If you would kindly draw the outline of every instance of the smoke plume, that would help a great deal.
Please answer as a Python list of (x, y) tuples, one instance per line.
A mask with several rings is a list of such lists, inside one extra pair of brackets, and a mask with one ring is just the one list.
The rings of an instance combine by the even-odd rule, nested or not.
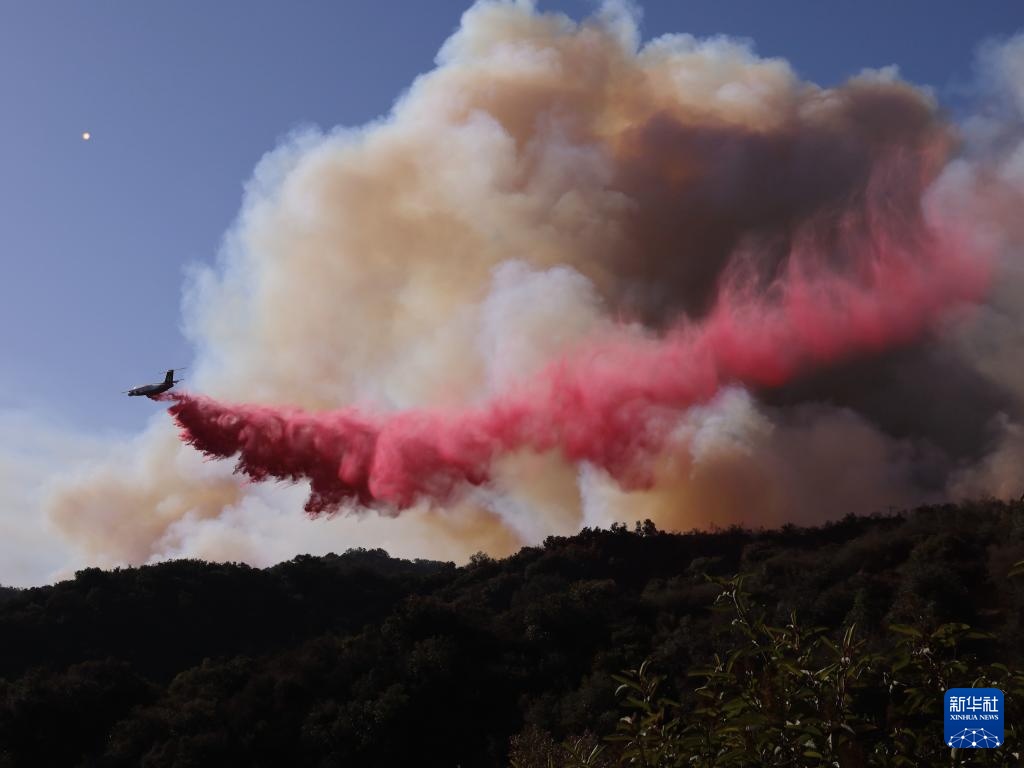
[[(758, 58), (746, 43), (673, 34), (641, 44), (636, 21), (622, 4), (610, 3), (581, 23), (516, 2), (475, 4), (438, 54), (436, 67), (416, 80), (387, 116), (362, 128), (297, 134), (262, 160), (247, 188), (242, 211), (215, 267), (196, 267), (185, 293), (184, 322), (197, 351), (195, 393), (177, 395), (169, 407), (187, 442), (209, 456), (233, 458), (247, 479), (300, 481), (299, 489), (248, 483), (219, 462), (201, 463), (193, 447), (177, 443), (165, 418), (139, 440), (144, 460), (88, 472), (53, 495), (50, 517), (97, 560), (129, 563), (182, 554), (272, 562), (295, 551), (379, 544), (398, 554), (462, 558), (481, 548), (498, 555), (549, 534), (649, 516), (664, 527), (801, 522), (966, 494), (1015, 492), (1024, 386), (1020, 371), (1019, 204), (1024, 183), (1019, 86), (1024, 46), (1013, 40), (983, 53), (979, 80), (990, 85), (974, 118), (954, 126), (930, 95), (887, 70), (865, 72), (832, 89), (800, 80), (784, 60)], [(304, 496), (310, 513), (343, 510), (347, 515), (311, 522), (294, 513)]]
[(188, 442), (213, 458), (239, 456), (237, 469), (255, 479), (310, 480), (312, 492), (305, 509), (311, 513), (335, 510), (348, 501), (370, 506), (383, 502), (405, 509), (424, 496), (444, 503), (460, 486), (488, 482), (496, 456), (526, 449), (536, 452), (556, 450), (570, 462), (588, 462), (627, 485), (650, 485), (650, 463), (662, 452), (674, 420), (693, 405), (707, 402), (728, 384), (762, 387), (783, 384), (807, 369), (912, 340), (953, 304), (979, 300), (988, 284), (988, 261), (928, 232), (900, 232), (903, 222), (874, 222), (868, 216), (845, 241), (830, 244), (853, 262), (855, 277), (839, 278), (822, 266), (817, 243), (808, 242), (789, 255), (785, 275), (769, 285), (766, 299), (727, 286), (707, 319), (682, 325), (660, 339), (622, 338), (592, 345), (543, 369), (539, 374), (480, 406), (461, 410), (408, 411), (384, 417), (364, 416), (354, 409), (315, 414), (280, 407), (225, 405), (211, 399), (184, 394), (164, 396), (177, 402), (169, 408)]

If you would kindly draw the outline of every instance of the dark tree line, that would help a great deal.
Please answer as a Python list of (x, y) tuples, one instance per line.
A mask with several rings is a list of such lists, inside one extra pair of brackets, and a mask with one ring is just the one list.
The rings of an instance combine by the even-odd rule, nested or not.
[(552, 538), (500, 561), (477, 555), (469, 565), (393, 559), (379, 549), (318, 557), (303, 556), (269, 569), (187, 560), (131, 569), (80, 571), (73, 580), (38, 589), (0, 591), (0, 766), (391, 766), (395, 765), (506, 766), (511, 744), (536, 739), (553, 745), (577, 737), (599, 742), (619, 729), (622, 714), (613, 676), (647, 661), (682, 708), (695, 696), (692, 670), (707, 668), (735, 628), (731, 618), (712, 608), (724, 578), (743, 572), (749, 600), (764, 609), (763, 623), (785, 626), (793, 615), (839, 640), (840, 628), (855, 622), (864, 653), (890, 654), (893, 625), (928, 633), (953, 621), (976, 629), (959, 650), (985, 662), (1020, 666), (1024, 580), (1006, 576), (1024, 556), (1024, 504), (989, 501), (922, 509), (902, 515), (850, 518), (818, 528), (667, 534), (646, 523)]

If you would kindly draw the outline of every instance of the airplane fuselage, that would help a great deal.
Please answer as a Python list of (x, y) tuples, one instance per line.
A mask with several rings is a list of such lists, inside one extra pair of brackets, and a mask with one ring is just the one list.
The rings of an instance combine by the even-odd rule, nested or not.
[(138, 386), (131, 389), (125, 393), (129, 396), (146, 396), (153, 399), (172, 388), (179, 380), (173, 379), (174, 369), (171, 369), (166, 372), (165, 379), (161, 382)]
[(167, 391), (173, 387), (173, 384), (161, 383), (159, 384), (150, 384), (137, 387), (131, 389), (127, 392), (128, 396), (146, 396), (152, 398)]

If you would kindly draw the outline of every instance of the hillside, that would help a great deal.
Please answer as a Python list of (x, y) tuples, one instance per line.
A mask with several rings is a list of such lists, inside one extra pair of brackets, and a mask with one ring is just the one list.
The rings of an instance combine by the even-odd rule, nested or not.
[(554, 743), (572, 735), (614, 733), (621, 713), (613, 675), (646, 661), (664, 677), (663, 688), (686, 703), (693, 695), (693, 670), (706, 666), (735, 630), (730, 614), (712, 608), (723, 584), (714, 582), (743, 572), (750, 603), (764, 609), (764, 622), (786, 625), (794, 611), (802, 627), (822, 626), (833, 637), (854, 621), (866, 652), (891, 653), (893, 625), (929, 632), (948, 622), (966, 623), (981, 634), (966, 635), (954, 652), (979, 664), (1021, 665), (1024, 581), (1006, 576), (1024, 556), (1024, 504), (987, 501), (877, 517), (849, 518), (819, 528), (667, 534), (647, 523), (552, 538), (500, 561), (479, 554), (467, 565), (393, 559), (380, 549), (320, 557), (302, 556), (269, 569), (186, 560), (132, 569), (78, 571), (74, 580), (32, 590), (0, 590), (0, 766), (47, 765), (161, 766), (505, 765), (513, 736), (525, 766), (524, 738)]

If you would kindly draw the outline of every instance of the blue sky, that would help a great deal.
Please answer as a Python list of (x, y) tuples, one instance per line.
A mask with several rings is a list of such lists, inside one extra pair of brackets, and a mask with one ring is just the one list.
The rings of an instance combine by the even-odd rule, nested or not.
[[(454, 29), (467, 2), (372, 0), (284, 2), (57, 2), (5, 3), (0, 11), (0, 260), (0, 409), (45, 412), (54, 421), (83, 432), (137, 431), (159, 406), (122, 398), (121, 389), (158, 378), (166, 366), (188, 364), (193, 354), (179, 329), (181, 285), (187, 264), (212, 261), (240, 203), (242, 186), (258, 159), (292, 129), (306, 125), (357, 125), (382, 114), (416, 75), (428, 69), (439, 46)], [(1024, 6), (1018, 2), (908, 1), (896, 3), (704, 0), (645, 4), (644, 38), (677, 31), (750, 37), (761, 55), (786, 57), (802, 77), (829, 85), (865, 68), (896, 64), (906, 79), (933, 86), (945, 104), (955, 108), (957, 86), (970, 80), (974, 49), (987, 38), (1008, 36), (1024, 25)], [(579, 18), (595, 6), (592, 2), (540, 2)]]

